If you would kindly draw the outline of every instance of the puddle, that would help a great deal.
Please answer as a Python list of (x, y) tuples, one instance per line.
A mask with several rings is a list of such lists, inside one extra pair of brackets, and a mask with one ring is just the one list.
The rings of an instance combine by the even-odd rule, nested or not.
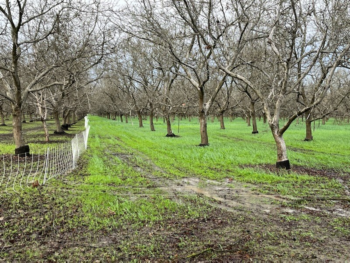
[(210, 180), (202, 180), (198, 178), (182, 178), (184, 179), (168, 182), (168, 186), (159, 187), (164, 191), (174, 193), (174, 194), (179, 193), (187, 195), (202, 195), (209, 198), (210, 205), (223, 209), (231, 211), (244, 209), (261, 214), (262, 212), (269, 213), (279, 206), (272, 204), (273, 201), (285, 201), (283, 199), (273, 196), (256, 193), (247, 187), (240, 183), (233, 181), (229, 183)]

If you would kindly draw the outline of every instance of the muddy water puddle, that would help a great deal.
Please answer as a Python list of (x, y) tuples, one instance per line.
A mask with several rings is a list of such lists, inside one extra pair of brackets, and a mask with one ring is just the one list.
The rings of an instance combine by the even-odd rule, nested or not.
[(265, 195), (253, 192), (249, 187), (238, 182), (233, 181), (229, 183), (215, 181), (196, 178), (184, 178), (184, 179), (173, 181), (170, 186), (165, 187), (161, 187), (161, 189), (167, 192), (175, 192), (190, 195), (197, 195), (207, 197), (209, 200), (209, 204), (216, 207), (230, 211), (239, 210), (248, 210), (254, 213), (269, 213), (278, 207), (278, 205), (272, 203), (275, 201), (284, 201), (283, 199), (275, 196)]

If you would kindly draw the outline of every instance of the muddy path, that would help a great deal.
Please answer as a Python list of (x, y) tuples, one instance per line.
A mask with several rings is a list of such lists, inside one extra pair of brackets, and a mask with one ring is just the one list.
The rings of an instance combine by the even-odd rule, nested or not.
[[(163, 190), (166, 195), (176, 199), (182, 195), (196, 195), (208, 198), (208, 202), (211, 206), (231, 212), (240, 211), (245, 211), (262, 217), (267, 214), (292, 214), (313, 213), (317, 212), (335, 216), (350, 218), (350, 205), (349, 207), (350, 198), (330, 199), (334, 202), (332, 207), (324, 207), (317, 204), (325, 200), (321, 198), (305, 201), (313, 201), (312, 204), (302, 205), (292, 209), (289, 207), (304, 201), (304, 199), (287, 196), (263, 194), (259, 192), (256, 185), (236, 181), (229, 178), (224, 181), (218, 181), (192, 177), (178, 179), (174, 180), (164, 177), (154, 176), (151, 171), (161, 172), (162, 175), (167, 173), (157, 166), (142, 153), (137, 153), (138, 158), (142, 158), (151, 168), (144, 168), (135, 163), (135, 159), (133, 154), (122, 154), (116, 153), (115, 155), (122, 161), (133, 167), (133, 169), (152, 181), (157, 188)], [(341, 178), (349, 178), (348, 174), (337, 173), (334, 171), (329, 171), (319, 170), (321, 176), (336, 178), (340, 182), (344, 182)], [(311, 171), (310, 174), (315, 175), (317, 170), (298, 167), (298, 171)], [(265, 169), (274, 170), (270, 166)], [(349, 188), (345, 185), (345, 189)]]

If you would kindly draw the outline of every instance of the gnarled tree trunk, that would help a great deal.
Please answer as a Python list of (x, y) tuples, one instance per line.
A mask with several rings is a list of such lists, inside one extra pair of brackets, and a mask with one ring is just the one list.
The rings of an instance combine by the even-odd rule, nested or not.
[(278, 125), (272, 124), (270, 124), (270, 128), (272, 132), (276, 144), (277, 152), (277, 157), (276, 168), (280, 168), (289, 170), (290, 168), (290, 164), (289, 160), (287, 156), (287, 150), (285, 142), (283, 136), (278, 133)]

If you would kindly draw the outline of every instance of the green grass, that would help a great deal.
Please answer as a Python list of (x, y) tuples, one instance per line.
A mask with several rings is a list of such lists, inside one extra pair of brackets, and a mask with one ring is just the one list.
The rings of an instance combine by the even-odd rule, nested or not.
[[(226, 130), (220, 130), (218, 122), (208, 123), (210, 147), (199, 147), (199, 125), (196, 119), (180, 121), (180, 138), (165, 138), (166, 128), (161, 119), (156, 122), (156, 132), (150, 132), (147, 120), (144, 128), (138, 128), (135, 118), (127, 124), (90, 115), (90, 132), (88, 149), (79, 161), (78, 168), (71, 173), (52, 180), (44, 187), (32, 188), (14, 195), (6, 194), (0, 196), (0, 235), (5, 242), (5, 247), (0, 253), (0, 258), (9, 261), (88, 261), (119, 262), (165, 261), (213, 261), (222, 259), (233, 261), (235, 255), (242, 261), (251, 259), (259, 261), (309, 261), (317, 255), (324, 255), (326, 259), (337, 259), (349, 249), (344, 241), (349, 235), (349, 219), (337, 217), (330, 213), (308, 211), (303, 205), (332, 211), (336, 206), (346, 207), (348, 201), (318, 200), (290, 200), (291, 197), (321, 197), (325, 198), (344, 197), (344, 185), (334, 179), (287, 172), (267, 172), (256, 164), (274, 164), (276, 159), (275, 144), (267, 126), (259, 123), (259, 134), (253, 135), (242, 119), (226, 122)], [(329, 122), (315, 130), (313, 142), (304, 142), (303, 124), (293, 125), (285, 136), (291, 165), (348, 171), (347, 150), (350, 146), (346, 136), (349, 125), (334, 125)], [(226, 210), (223, 202), (202, 194), (176, 193), (169, 192), (160, 187), (170, 183), (170, 187), (177, 187), (178, 180), (185, 177), (199, 177), (198, 188), (216, 187), (205, 179), (228, 182), (221, 185), (225, 187), (235, 186), (280, 196), (287, 199), (271, 199), (271, 214), (249, 207), (250, 200), (243, 197), (248, 203)], [(178, 134), (177, 120), (173, 125), (174, 132)], [(239, 194), (232, 193), (230, 197), (238, 198)], [(339, 246), (339, 253), (331, 249)], [(38, 129), (36, 136), (43, 136)], [(283, 212), (286, 208), (295, 212)], [(84, 127), (81, 122), (76, 129)]]
[[(71, 140), (74, 135), (84, 130), (84, 119), (81, 120), (74, 125), (67, 131), (65, 131), (67, 134), (63, 136), (54, 134), (55, 128), (56, 130), (54, 119), (47, 120), (47, 124), (50, 136), (50, 142), (48, 143), (45, 142), (45, 134), (40, 121), (31, 122), (27, 122), (22, 124), (23, 134), (24, 141), (30, 146), (30, 151), (36, 154), (43, 153), (47, 147), (54, 147), (55, 145), (63, 143)], [(14, 154), (14, 148), (15, 150), (12, 128), (12, 119), (5, 122), (7, 126), (0, 126), (0, 155), (5, 154)]]
[[(232, 178), (242, 181), (252, 183), (278, 185), (276, 191), (284, 194), (289, 191), (306, 194), (307, 190), (303, 185), (309, 186), (316, 184), (324, 189), (333, 188), (340, 188), (341, 186), (331, 180), (292, 173), (284, 173), (280, 175), (252, 167), (246, 167), (262, 164), (274, 164), (276, 159), (276, 153), (274, 141), (267, 125), (260, 122), (259, 127), (260, 133), (256, 135), (251, 135), (251, 128), (247, 126), (243, 120), (237, 119), (232, 122), (226, 122), (226, 130), (220, 130), (218, 122), (208, 123), (208, 128), (210, 147), (198, 147), (199, 141), (199, 123), (194, 119), (190, 122), (186, 120), (180, 122), (180, 138), (165, 138), (165, 126), (161, 120), (155, 123), (156, 131), (152, 133), (147, 126), (148, 122), (144, 123), (145, 128), (138, 128), (135, 120), (128, 124), (91, 116), (92, 134), (103, 132), (103, 143), (110, 145), (118, 145), (130, 152), (141, 152), (155, 164), (166, 171), (165, 176), (176, 178), (193, 176), (219, 180), (225, 178)], [(314, 142), (303, 142), (304, 135), (303, 124), (292, 125), (285, 135), (289, 158), (292, 164), (313, 168), (331, 169), (349, 171), (350, 160), (347, 156), (347, 151), (350, 147), (349, 140), (345, 139), (350, 125), (333, 125), (330, 120), (327, 125), (318, 127), (314, 133)], [(178, 123), (174, 121), (173, 130), (177, 131)]]
[[(163, 195), (155, 195), (154, 184), (143, 175), (144, 171), (148, 171), (154, 175), (168, 178), (197, 177), (218, 180), (229, 178), (248, 183), (260, 185), (259, 191), (263, 192), (300, 197), (313, 195), (334, 197), (341, 196), (344, 190), (342, 185), (334, 180), (322, 177), (317, 177), (284, 172), (277, 174), (247, 165), (268, 164), (274, 164), (276, 156), (274, 141), (266, 125), (259, 123), (260, 131), (259, 135), (252, 135), (249, 127), (240, 119), (226, 123), (226, 130), (220, 130), (218, 122), (208, 124), (210, 147), (198, 147), (199, 141), (199, 128), (196, 120), (189, 121), (185, 120), (181, 121), (179, 127), (176, 121), (173, 125), (174, 132), (180, 127), (179, 138), (168, 138), (164, 136), (166, 128), (161, 119), (155, 123), (156, 131), (152, 132), (148, 129), (146, 120), (143, 128), (138, 128), (136, 120), (131, 120), (128, 124), (93, 116), (89, 116), (91, 126), (88, 153), (84, 156), (85, 168), (80, 173), (88, 175), (79, 189), (83, 190), (82, 200), (85, 212), (92, 228), (109, 225), (119, 226), (127, 222), (134, 224), (163, 220), (167, 215), (169, 211), (179, 211), (180, 215), (184, 217), (193, 216), (191, 207), (186, 207), (169, 200)], [(314, 134), (315, 142), (303, 142), (302, 125), (293, 125), (286, 135), (286, 143), (292, 149), (288, 150), (292, 164), (310, 167), (329, 169), (342, 169), (350, 164), (345, 154), (346, 144), (338, 148), (338, 141), (345, 138), (347, 126), (328, 125), (319, 127)], [(146, 196), (130, 201), (131, 196), (137, 194), (139, 188), (150, 189)], [(344, 149), (337, 154), (327, 153), (328, 149), (337, 149)], [(119, 187), (118, 193), (127, 194), (120, 196), (113, 194), (115, 187)], [(107, 214), (117, 216), (119, 220), (108, 218)], [(120, 156), (128, 156), (128, 162), (123, 161)], [(153, 165), (157, 165), (160, 169), (155, 170)], [(141, 172), (134, 168), (143, 167)], [(331, 140), (332, 136), (339, 140)]]

